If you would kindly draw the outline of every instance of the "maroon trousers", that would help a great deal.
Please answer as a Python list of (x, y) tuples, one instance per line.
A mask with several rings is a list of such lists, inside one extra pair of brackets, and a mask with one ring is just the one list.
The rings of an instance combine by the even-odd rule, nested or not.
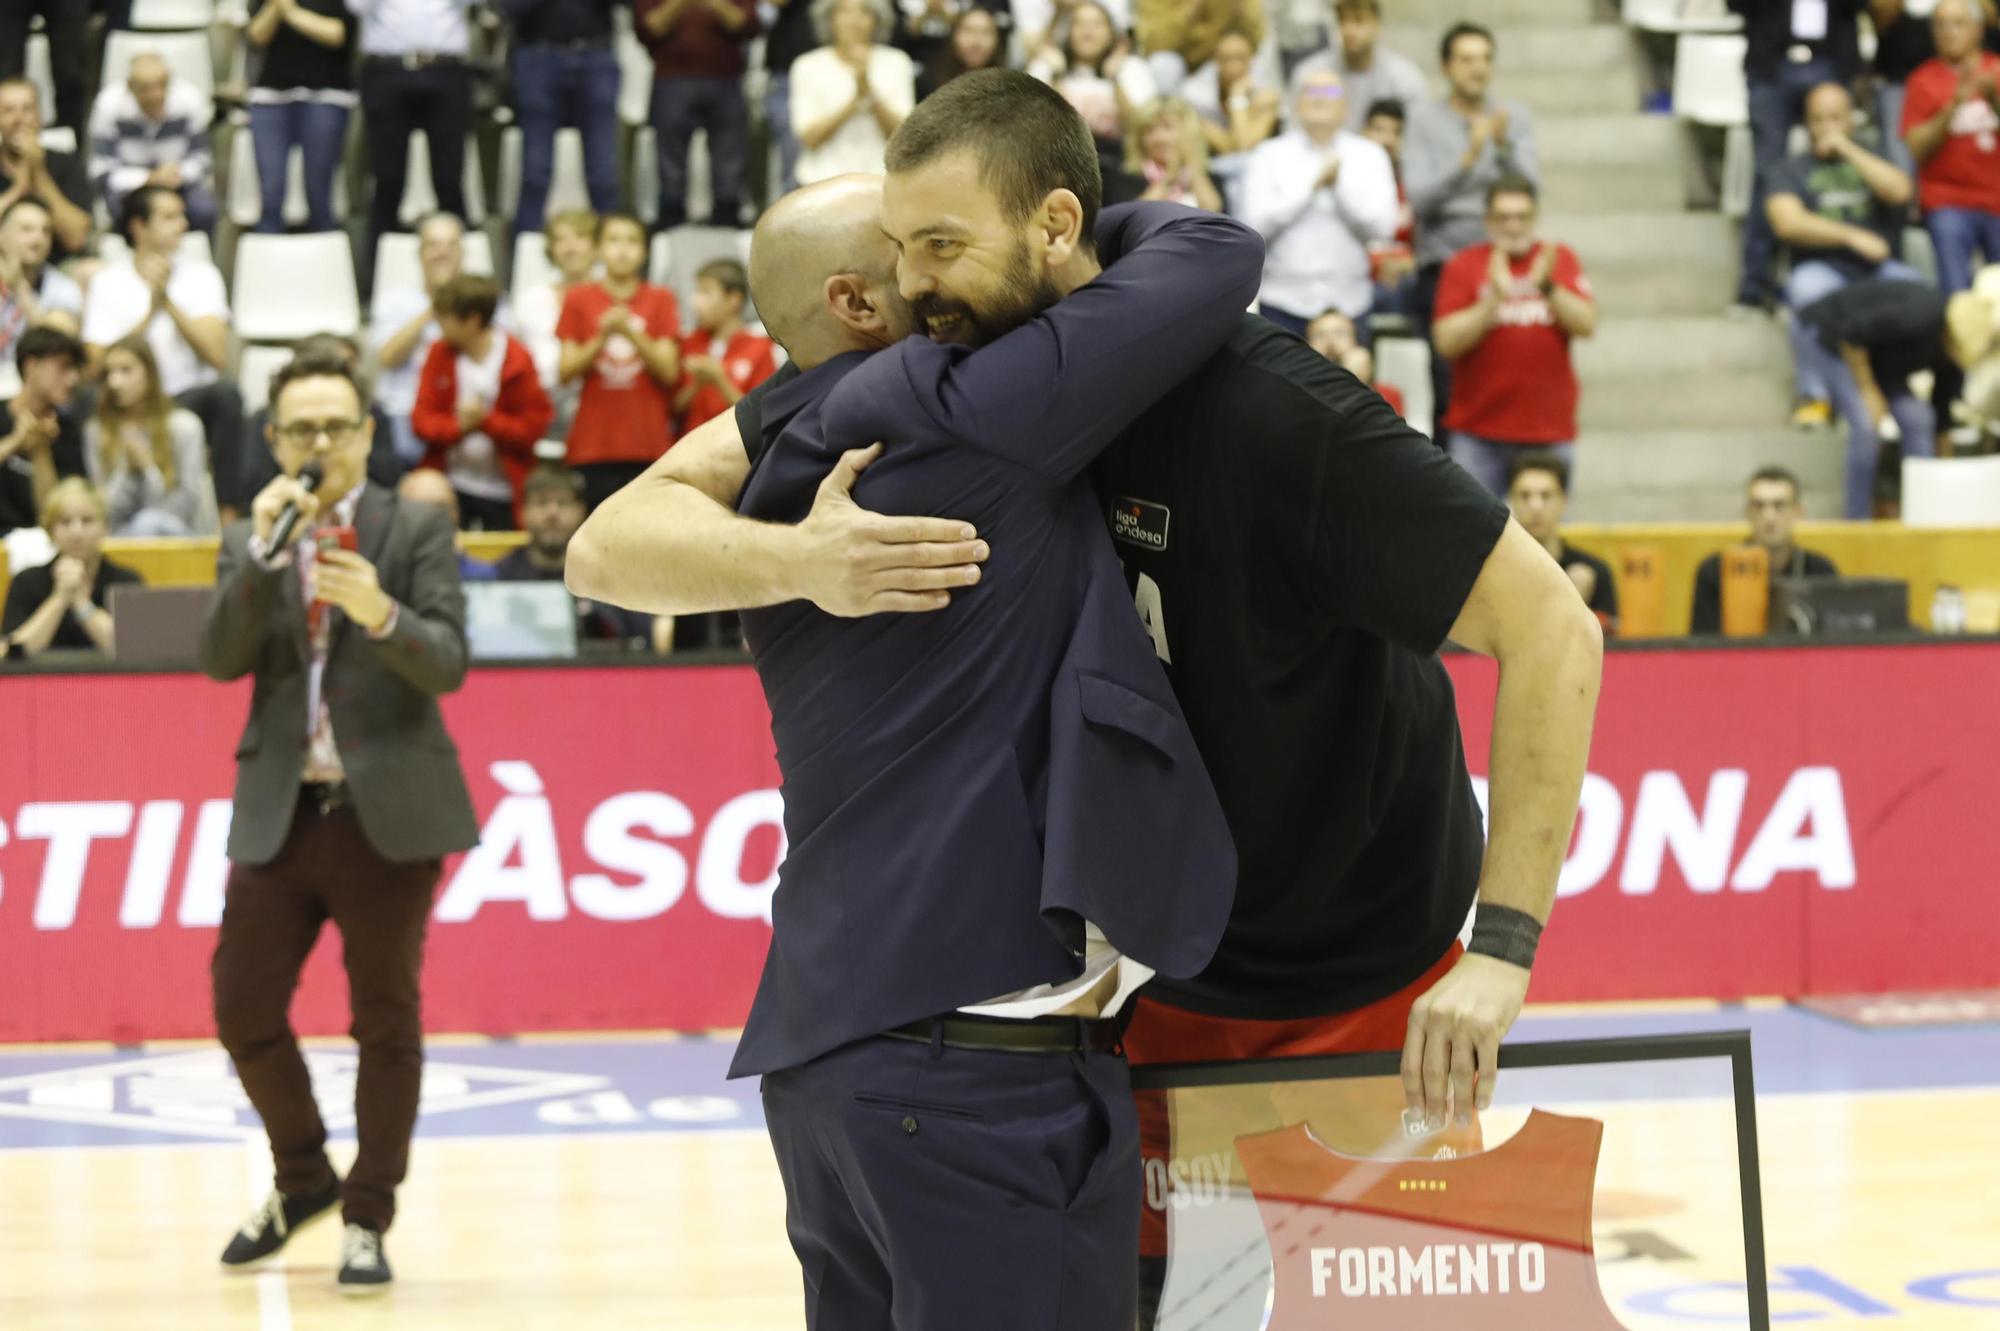
[(334, 1174), (324, 1150), (327, 1135), (289, 1018), (289, 1006), (303, 966), (328, 918), (341, 931), (352, 1018), (349, 1030), (360, 1050), (355, 1099), (359, 1153), (343, 1187), (343, 1221), (386, 1231), (394, 1217), (396, 1188), (405, 1176), (418, 1107), (423, 1059), (419, 977), (426, 926), (442, 861), (396, 863), (384, 859), (369, 845), (350, 806), (323, 813), (317, 801), (302, 796), (284, 848), (268, 865), (232, 864), (219, 939), (211, 967), (218, 1038), (231, 1057), (248, 1098), (263, 1120), (273, 1150), (278, 1190), (290, 1194), (321, 1189)]

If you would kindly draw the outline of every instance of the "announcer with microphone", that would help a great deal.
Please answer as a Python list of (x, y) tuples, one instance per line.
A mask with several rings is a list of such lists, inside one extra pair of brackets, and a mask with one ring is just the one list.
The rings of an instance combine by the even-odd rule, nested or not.
[[(345, 1227), (337, 1285), (344, 1294), (386, 1290), (392, 1276), (383, 1249), (416, 1120), (423, 1055), (419, 989), (425, 930), (444, 855), (475, 844), (477, 827), (456, 753), (444, 729), (436, 698), (459, 687), (468, 668), (463, 595), (450, 522), (440, 508), (399, 502), (395, 493), (365, 481), (373, 428), (360, 387), (342, 359), (303, 356), (279, 372), (271, 384), (268, 438), (282, 474), (254, 498), (251, 521), (232, 524), (223, 535), (215, 596), (201, 635), (201, 667), (216, 680), (255, 677), (251, 712), (239, 744), (227, 897), (212, 972), (218, 1035), (270, 1137), (276, 1189), (231, 1240), (221, 1259), (229, 1269), (249, 1268), (281, 1250), (298, 1227), (340, 1205)], [(345, 1181), (336, 1176), (325, 1152), (326, 1133), (287, 1013), (301, 968), (329, 918), (341, 932), (359, 1066), (355, 1092), (359, 1152)]]

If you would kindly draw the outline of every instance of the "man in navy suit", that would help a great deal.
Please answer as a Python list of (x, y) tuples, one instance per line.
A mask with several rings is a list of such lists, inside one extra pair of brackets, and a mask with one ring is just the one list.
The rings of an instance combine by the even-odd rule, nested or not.
[[(1016, 189), (1006, 202), (1026, 228), (989, 300), (930, 313), (963, 329), (984, 351), (910, 338), (877, 179), (847, 178), (787, 196), (760, 223), (752, 254), (752, 293), (770, 330), (804, 373), (768, 395), (760, 438), (682, 469), (668, 464), (604, 507), (572, 546), (571, 585), (581, 593), (640, 605), (654, 531), (646, 487), (692, 485), (741, 509), (739, 566), (755, 570), (759, 542), (805, 531), (855, 485), (879, 509), (957, 512), (994, 546), (974, 576), (947, 564), (961, 591), (949, 614), (862, 617), (836, 592), (804, 601), (736, 588), (778, 738), (790, 848), (775, 901), (773, 946), (732, 1072), (760, 1074), (814, 1328), (1108, 1328), (1132, 1324), (1137, 1260), (1137, 1127), (1112, 1015), (1153, 972), (1189, 976), (1208, 963), (1233, 899), (1234, 855), (1219, 808), (1130, 597), (1082, 469), (1143, 409), (1213, 354), (1233, 332), (1258, 282), (1262, 244), (1236, 222), (1163, 204), (1124, 209), (1095, 226), (1100, 184), (1090, 134), (1060, 96), (1021, 76), (999, 75), (979, 112), (997, 136), (1041, 146), (1057, 189)], [(842, 455), (879, 438), (887, 451)]]

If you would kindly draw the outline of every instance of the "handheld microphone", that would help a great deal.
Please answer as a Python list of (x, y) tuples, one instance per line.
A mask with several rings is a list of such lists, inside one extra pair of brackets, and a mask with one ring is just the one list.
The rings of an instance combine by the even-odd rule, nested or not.
[[(291, 544), (295, 530), (300, 520), (301, 514), (297, 503), (287, 503), (280, 511), (273, 525), (268, 548), (274, 553), (285, 549)], [(300, 487), (309, 494), (315, 492), (323, 479), (323, 466), (315, 460), (302, 467), (295, 478)]]

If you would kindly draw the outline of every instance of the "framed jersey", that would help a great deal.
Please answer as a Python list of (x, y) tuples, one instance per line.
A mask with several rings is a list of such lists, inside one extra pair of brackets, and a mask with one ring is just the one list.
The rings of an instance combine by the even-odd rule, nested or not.
[(1157, 1331), (1438, 1331), (1472, 1325), (1495, 1331), (1638, 1331), (1698, 1321), (1769, 1331), (1770, 1319), (1749, 1033), (1727, 1032), (1503, 1046), (1496, 1102), (1473, 1130), (1428, 1135), (1405, 1122), (1398, 1053), (1135, 1067), (1142, 1113), (1163, 1114), (1172, 1126), (1170, 1154), (1146, 1161), (1146, 1205), (1166, 1215), (1166, 1264), (1143, 1282), (1142, 1325)]

